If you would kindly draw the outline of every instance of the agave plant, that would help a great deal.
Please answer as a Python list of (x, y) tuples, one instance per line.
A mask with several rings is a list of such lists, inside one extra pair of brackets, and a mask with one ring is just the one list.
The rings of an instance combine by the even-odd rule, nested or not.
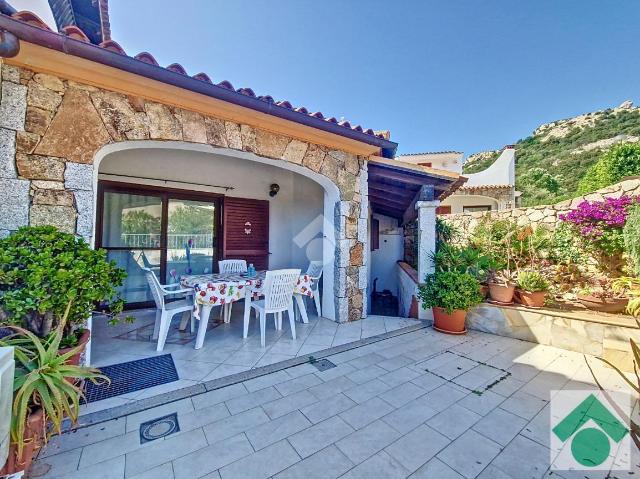
[[(25, 444), (25, 430), (29, 415), (38, 409), (42, 409), (46, 422), (50, 421), (55, 432), (61, 433), (62, 423), (67, 416), (73, 423), (77, 422), (79, 412), (80, 400), (84, 396), (81, 385), (81, 380), (90, 380), (95, 383), (110, 380), (97, 369), (67, 364), (67, 361), (81, 350), (82, 345), (64, 354), (58, 353), (68, 315), (71, 307), (70, 302), (54, 333), (46, 339), (40, 338), (28, 330), (17, 327), (12, 327), (15, 333), (0, 340), (0, 346), (13, 346), (16, 365), (14, 379), (14, 395), (11, 426), (11, 440), (17, 447), (17, 454), (21, 457)], [(44, 443), (49, 438), (43, 430)]]

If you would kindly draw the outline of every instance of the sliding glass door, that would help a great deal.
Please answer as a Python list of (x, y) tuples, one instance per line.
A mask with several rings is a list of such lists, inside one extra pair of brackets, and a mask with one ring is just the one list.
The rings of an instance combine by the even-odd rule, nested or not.
[(219, 212), (219, 199), (215, 194), (187, 193), (100, 181), (99, 189), (97, 246), (107, 249), (108, 257), (127, 271), (127, 277), (120, 293), (129, 306), (136, 307), (153, 302), (142, 267), (153, 270), (162, 283), (168, 284), (177, 283), (182, 274), (206, 274), (214, 271), (218, 256)]

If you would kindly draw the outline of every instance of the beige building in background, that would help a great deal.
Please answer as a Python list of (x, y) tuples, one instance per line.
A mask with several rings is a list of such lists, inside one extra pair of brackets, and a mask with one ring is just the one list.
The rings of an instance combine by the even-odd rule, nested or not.
[[(500, 211), (509, 210), (517, 207), (519, 195), (515, 188), (515, 148), (511, 145), (507, 145), (493, 164), (481, 172), (465, 175), (467, 182), (454, 193), (442, 201), (439, 210), (439, 214), (468, 213), (483, 211)], [(461, 152), (449, 151), (438, 152), (397, 155), (396, 159), (405, 162), (433, 168), (444, 169), (461, 174), (464, 154)]]

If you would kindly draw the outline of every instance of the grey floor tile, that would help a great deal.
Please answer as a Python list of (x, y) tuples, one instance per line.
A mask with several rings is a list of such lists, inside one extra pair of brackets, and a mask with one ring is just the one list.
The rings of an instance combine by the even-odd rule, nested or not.
[(296, 393), (291, 394), (262, 405), (262, 407), (272, 420), (289, 413), (293, 411), (318, 402), (317, 398), (307, 390), (303, 390)]
[(432, 407), (438, 411), (444, 410), (464, 397), (466, 393), (448, 383), (446, 383), (441, 386), (427, 393), (424, 397), (428, 399)]
[(82, 456), (80, 459), (80, 467), (83, 468), (113, 458), (126, 454), (145, 447), (149, 447), (152, 443), (140, 444), (139, 431), (133, 431), (122, 436), (118, 436), (93, 444), (84, 447), (82, 451)]
[(255, 427), (247, 431), (246, 435), (255, 450), (257, 451), (288, 437), (311, 426), (311, 422), (299, 411), (295, 411), (288, 414), (268, 422)]
[[(306, 374), (299, 377), (275, 385), (275, 388), (284, 396), (296, 393), (322, 383), (322, 380), (314, 374)], [(290, 373), (291, 369), (286, 371)], [(309, 365), (311, 367), (315, 370), (316, 369)]]
[(333, 443), (341, 439), (355, 430), (350, 426), (337, 416), (334, 416), (288, 438), (288, 440), (302, 458), (305, 458)]
[(100, 442), (109, 438), (125, 434), (126, 419), (120, 418), (91, 426), (86, 427), (69, 432), (62, 435), (54, 436), (50, 439), (45, 447), (39, 454), (39, 458), (43, 458), (81, 447)]
[(426, 391), (412, 383), (408, 382), (397, 386), (396, 386), (382, 394), (379, 397), (393, 406), (397, 408), (401, 407), (407, 403), (427, 393)]
[[(482, 471), (477, 477), (477, 479), (520, 479), (520, 476), (514, 477), (511, 476), (492, 465), (490, 465)], [(554, 475), (555, 476), (550, 476), (550, 479), (562, 479), (558, 476)]]
[(405, 479), (409, 473), (400, 463), (384, 451), (381, 451), (352, 469), (342, 476), (343, 479), (370, 479), (374, 478), (395, 479)]
[(271, 421), (262, 409), (258, 407), (242, 413), (219, 420), (204, 427), (204, 432), (209, 444), (211, 444), (239, 434), (259, 425)]
[(408, 403), (402, 407), (395, 410), (381, 419), (401, 433), (405, 434), (414, 429), (438, 413), (431, 408), (429, 400), (423, 396)]
[(373, 365), (385, 359), (383, 357), (375, 353), (371, 353), (354, 359), (347, 363), (359, 370), (367, 367), (368, 366)]
[(153, 441), (150, 446), (131, 452), (126, 455), (126, 477), (132, 476), (148, 470), (154, 467), (180, 457), (207, 446), (207, 442), (202, 429), (197, 429), (185, 433), (174, 436), (170, 436), (162, 440)]
[(222, 442), (212, 444), (187, 455), (181, 457), (173, 461), (173, 467), (175, 479), (187, 479), (200, 478), (240, 459), (254, 453), (254, 450), (244, 434), (240, 434)]
[(377, 365), (382, 368), (388, 371), (392, 371), (400, 368), (414, 363), (413, 360), (404, 356), (396, 356), (379, 362)]
[(468, 479), (476, 477), (498, 454), (501, 450), (499, 445), (472, 430), (468, 430), (437, 455), (437, 458), (448, 466)]
[(431, 427), (452, 440), (459, 436), (481, 419), (481, 416), (457, 404), (454, 404), (427, 421), (427, 425)]
[[(68, 479), (120, 479), (125, 477), (125, 456), (120, 456), (87, 468), (65, 473), (55, 477)], [(36, 476), (32, 473), (29, 477), (42, 477), (46, 478), (48, 476)]]
[(389, 454), (411, 473), (415, 471), (437, 454), (450, 443), (449, 439), (426, 425), (422, 425), (402, 437), (385, 449)]
[(357, 404), (342, 393), (336, 395), (320, 401), (314, 398), (314, 403), (300, 409), (303, 414), (314, 424), (329, 418), (349, 409)]
[(372, 398), (389, 390), (390, 386), (378, 379), (375, 379), (347, 390), (345, 393), (349, 398), (358, 403), (364, 402)]
[(478, 366), (478, 362), (462, 357), (457, 357), (457, 358), (435, 369), (430, 371), (437, 375), (446, 379), (451, 380), (460, 376), (470, 370)]
[(498, 407), (484, 417), (473, 426), (473, 429), (502, 446), (506, 446), (527, 424), (526, 420), (502, 409)]
[(387, 373), (379, 377), (380, 380), (393, 387), (396, 387), (402, 384), (410, 381), (419, 377), (421, 373), (415, 370), (408, 367), (403, 367), (396, 370)]
[(347, 363), (341, 363), (343, 364), (338, 364), (335, 368), (331, 368), (324, 371), (319, 371), (314, 374), (323, 381), (329, 381), (338, 377), (343, 376), (356, 371), (357, 369), (353, 366)]
[(433, 458), (426, 464), (421, 467), (414, 473), (410, 476), (410, 479), (464, 479), (464, 478), (437, 458)]
[(493, 460), (492, 465), (505, 472), (511, 476), (523, 479), (539, 479), (543, 477), (550, 466), (550, 454), (549, 449), (525, 437), (519, 435)]
[(347, 375), (348, 378), (357, 384), (362, 384), (374, 379), (378, 378), (383, 375), (388, 373), (388, 371), (375, 365), (370, 365), (351, 373)]
[(339, 477), (354, 466), (354, 465), (342, 452), (333, 445), (332, 445), (320, 451), (293, 465), (275, 476), (275, 479), (334, 479)]
[[(173, 468), (172, 464), (169, 462), (156, 467), (140, 474), (131, 477), (130, 479), (174, 479)], [(94, 476), (83, 476), (86, 478), (92, 477)], [(124, 472), (124, 463), (122, 468)], [(119, 477), (124, 477), (122, 476), (116, 476)]]
[(543, 409), (548, 402), (537, 397), (521, 391), (518, 391), (502, 402), (500, 406), (501, 408), (519, 416), (525, 419), (530, 420)]
[(354, 382), (343, 376), (340, 376), (309, 388), (308, 391), (310, 392), (319, 399), (324, 399), (330, 397), (357, 385)]
[(263, 404), (273, 401), (282, 397), (282, 395), (273, 387), (267, 387), (267, 388), (228, 400), (225, 403), (231, 414), (237, 414)]
[(252, 392), (287, 381), (291, 379), (289, 375), (283, 370), (266, 375), (262, 376), (246, 381), (243, 383), (246, 388), (249, 392)]
[(483, 416), (487, 414), (492, 410), (499, 406), (505, 399), (501, 396), (490, 391), (486, 391), (481, 394), (470, 393), (460, 400), (457, 404), (466, 408)]
[(298, 462), (301, 459), (295, 451), (287, 441), (281, 441), (243, 458), (220, 469), (220, 474), (222, 479), (265, 479), (270, 477)]
[(417, 385), (424, 389), (425, 391), (429, 392), (443, 385), (447, 381), (431, 373), (427, 373), (423, 372), (422, 374), (411, 381), (412, 383)]
[(340, 414), (340, 417), (355, 429), (360, 429), (372, 422), (388, 414), (394, 410), (394, 407), (390, 405), (386, 402), (379, 398), (375, 397)]
[(39, 477), (46, 479), (57, 477), (62, 477), (77, 470), (79, 466), (82, 467), (80, 461), (82, 449), (77, 448), (66, 452), (44, 458), (36, 463), (32, 469), (32, 474), (40, 471)]
[(198, 428), (227, 417), (230, 415), (226, 406), (223, 402), (215, 405), (200, 409), (191, 412), (177, 415), (180, 427), (180, 431), (184, 432)]
[(395, 430), (381, 420), (374, 422), (342, 439), (334, 444), (355, 464), (359, 464), (390, 444), (400, 437), (400, 433)]

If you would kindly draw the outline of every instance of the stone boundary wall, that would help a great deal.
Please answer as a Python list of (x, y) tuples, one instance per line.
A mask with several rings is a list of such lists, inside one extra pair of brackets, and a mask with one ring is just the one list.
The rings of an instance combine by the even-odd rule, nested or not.
[(203, 144), (253, 153), (259, 156), (300, 165), (329, 179), (340, 190), (340, 199), (335, 206), (335, 278), (333, 290), (324, 292), (335, 295), (336, 320), (340, 321), (355, 320), (367, 316), (367, 268), (365, 251), (368, 243), (367, 158), (237, 123), (137, 97), (109, 91), (58, 77), (5, 64), (1, 62), (0, 134), (0, 238), (24, 225), (53, 225), (61, 230), (79, 235), (91, 242), (94, 231), (94, 159), (98, 151), (106, 145), (126, 141), (164, 140)]
[(545, 225), (553, 229), (560, 220), (558, 216), (574, 208), (584, 200), (595, 201), (601, 201), (606, 197), (618, 198), (624, 194), (631, 196), (640, 196), (640, 178), (634, 177), (589, 194), (555, 204), (520, 208), (495, 212), (480, 212), (443, 215), (442, 218), (459, 229), (463, 239), (467, 238), (483, 217), (489, 216), (495, 219), (515, 219), (519, 225)]

